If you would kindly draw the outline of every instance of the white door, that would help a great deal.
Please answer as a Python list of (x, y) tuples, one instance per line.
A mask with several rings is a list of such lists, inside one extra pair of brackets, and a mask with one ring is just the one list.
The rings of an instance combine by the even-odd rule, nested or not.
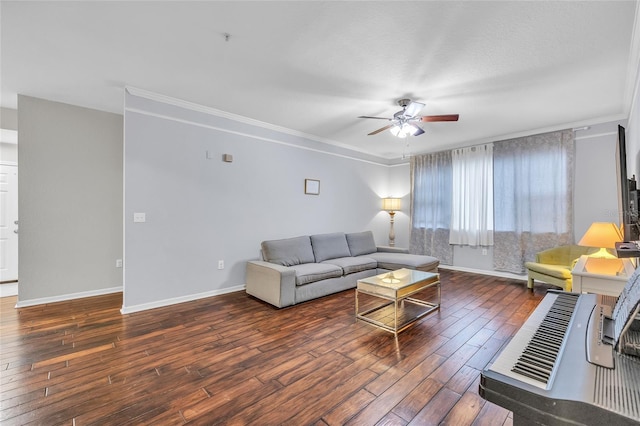
[(0, 165), (0, 282), (18, 280), (18, 176), (18, 167), (11, 165)]

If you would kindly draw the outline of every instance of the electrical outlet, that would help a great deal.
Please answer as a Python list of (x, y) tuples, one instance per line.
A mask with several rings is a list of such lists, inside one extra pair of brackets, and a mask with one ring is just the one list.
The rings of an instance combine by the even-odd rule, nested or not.
[(123, 260), (121, 259), (117, 259), (116, 262), (116, 268), (122, 268), (123, 266)]
[(219, 270), (224, 269), (224, 260), (219, 260), (218, 263), (218, 268)]
[(482, 251), (482, 255), (486, 255), (488, 254), (488, 250), (485, 248), (483, 248)]

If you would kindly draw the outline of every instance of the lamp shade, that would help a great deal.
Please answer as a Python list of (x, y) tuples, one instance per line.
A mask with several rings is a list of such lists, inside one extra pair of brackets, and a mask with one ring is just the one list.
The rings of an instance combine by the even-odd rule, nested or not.
[(594, 222), (589, 228), (578, 243), (578, 245), (583, 246), (601, 248), (608, 248), (612, 249), (615, 248), (615, 243), (623, 240), (623, 238), (618, 227), (614, 223)]
[(383, 205), (382, 209), (388, 211), (397, 211), (401, 209), (401, 199), (399, 198), (384, 198), (383, 201)]

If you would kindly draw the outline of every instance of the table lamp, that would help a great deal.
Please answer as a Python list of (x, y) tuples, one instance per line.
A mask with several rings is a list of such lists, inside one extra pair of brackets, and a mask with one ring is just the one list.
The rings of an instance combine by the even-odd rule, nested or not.
[(390, 216), (390, 225), (389, 242), (389, 246), (394, 247), (395, 243), (394, 218), (395, 212), (401, 209), (401, 198), (383, 198), (383, 205), (382, 209), (388, 212)]
[(598, 252), (588, 255), (589, 258), (585, 265), (588, 272), (609, 274), (616, 272), (622, 265), (618, 258), (606, 250), (609, 249), (615, 249), (615, 243), (623, 240), (620, 230), (615, 223), (593, 222), (577, 245), (598, 248)]

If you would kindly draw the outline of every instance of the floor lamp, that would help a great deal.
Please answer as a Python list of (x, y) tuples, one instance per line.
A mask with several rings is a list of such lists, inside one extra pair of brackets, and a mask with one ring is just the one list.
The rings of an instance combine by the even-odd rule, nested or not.
[(383, 209), (389, 213), (390, 217), (389, 247), (395, 246), (395, 241), (394, 220), (395, 212), (401, 209), (401, 198), (383, 198)]

